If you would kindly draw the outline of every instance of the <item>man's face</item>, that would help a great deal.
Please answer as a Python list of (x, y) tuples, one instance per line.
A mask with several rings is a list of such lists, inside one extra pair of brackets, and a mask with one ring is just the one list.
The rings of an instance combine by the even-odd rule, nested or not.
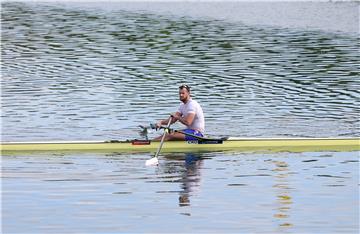
[(185, 102), (189, 99), (190, 96), (189, 93), (186, 88), (182, 88), (184, 89), (179, 89), (179, 97), (180, 101)]

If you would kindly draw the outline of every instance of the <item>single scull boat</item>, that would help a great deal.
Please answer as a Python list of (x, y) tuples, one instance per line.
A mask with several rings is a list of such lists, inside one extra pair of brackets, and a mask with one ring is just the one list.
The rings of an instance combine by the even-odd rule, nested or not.
[[(279, 152), (283, 151), (296, 152), (323, 151), (360, 151), (360, 138), (241, 138), (229, 137), (231, 138), (213, 139), (209, 139), (193, 141), (169, 141), (164, 144), (162, 151), (167, 152), (186, 152), (209, 151), (266, 151)], [(69, 141), (47, 142), (1, 142), (0, 149), (3, 154), (14, 152), (47, 151), (100, 151), (123, 152), (155, 152), (159, 146), (160, 142), (144, 140), (131, 140), (121, 141), (113, 140), (111, 141)]]

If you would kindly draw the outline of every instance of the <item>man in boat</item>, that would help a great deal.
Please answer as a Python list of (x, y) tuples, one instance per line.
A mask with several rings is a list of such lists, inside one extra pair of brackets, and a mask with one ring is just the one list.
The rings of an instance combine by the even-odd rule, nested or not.
[[(171, 123), (172, 124), (178, 121), (187, 127), (182, 131), (189, 134), (201, 137), (205, 136), (204, 135), (205, 127), (205, 123), (203, 111), (199, 103), (191, 98), (190, 86), (186, 85), (181, 85), (179, 88), (179, 98), (181, 102), (179, 109), (176, 113), (172, 114), (172, 118)], [(197, 139), (191, 136), (187, 135), (177, 132), (173, 132), (166, 135), (164, 139), (168, 141), (171, 140), (179, 140), (192, 141)], [(156, 123), (156, 127), (160, 127), (163, 125), (167, 125), (170, 118), (168, 119), (161, 120)], [(153, 140), (161, 140), (161, 136), (158, 137)]]

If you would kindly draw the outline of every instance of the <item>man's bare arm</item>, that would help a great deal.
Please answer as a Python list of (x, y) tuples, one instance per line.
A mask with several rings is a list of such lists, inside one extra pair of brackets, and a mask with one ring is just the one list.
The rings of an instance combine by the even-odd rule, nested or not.
[[(178, 120), (181, 116), (181, 113), (180, 112), (176, 112), (176, 113), (170, 115), (173, 116), (172, 119), (171, 124), (172, 124), (178, 121)], [(161, 127), (163, 125), (167, 125), (169, 120), (170, 120), (170, 116), (168, 119), (161, 120), (156, 123), (157, 127)]]
[(183, 117), (180, 116), (182, 115), (176, 115), (175, 117), (175, 114), (173, 119), (177, 119), (175, 120), (178, 121), (187, 126), (190, 126), (193, 122), (195, 117), (195, 113), (189, 113), (189, 114)]

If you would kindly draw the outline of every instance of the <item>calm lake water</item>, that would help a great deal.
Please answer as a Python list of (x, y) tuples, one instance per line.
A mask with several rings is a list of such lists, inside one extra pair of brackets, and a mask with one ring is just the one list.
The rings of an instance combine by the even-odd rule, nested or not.
[[(178, 104), (177, 87), (185, 82), (192, 86), (194, 98), (202, 105), (206, 116), (206, 134), (213, 136), (272, 137), (346, 137), (359, 136), (359, 65), (357, 20), (359, 16), (354, 11), (358, 3), (327, 3), (321, 4), (293, 3), (278, 3), (276, 8), (248, 4), (243, 8), (236, 5), (210, 5), (188, 11), (189, 6), (179, 3), (173, 5), (114, 3), (43, 3), (1, 2), (2, 24), (1, 103), (2, 141), (71, 140), (94, 140), (138, 138), (138, 124), (148, 124), (177, 110)], [(252, 152), (218, 152), (191, 155), (185, 154), (161, 154), (159, 167), (145, 167), (144, 163), (152, 154), (34, 154), (2, 156), (2, 233), (26, 233), (213, 232), (252, 233), (257, 232), (280, 233), (357, 233), (359, 229), (359, 152), (256, 153)], [(274, 9), (293, 14), (276, 14)], [(307, 12), (302, 21), (299, 12)], [(212, 13), (217, 9), (228, 14)], [(249, 14), (260, 10), (261, 14)], [(159, 135), (151, 132), (150, 137)]]
[(358, 127), (359, 71), (358, 37), (351, 34), (336, 34), (332, 32), (266, 27), (258, 27), (218, 20), (201, 20), (184, 17), (171, 17), (160, 15), (117, 10), (113, 2), (114, 10), (85, 6), (83, 11), (79, 5), (46, 4), (2, 3), (2, 103), (3, 140), (55, 140), (126, 138), (133, 138), (139, 124), (149, 123), (166, 116), (177, 109), (179, 102), (177, 95), (177, 85), (186, 82), (193, 86), (193, 96), (202, 104), (206, 117), (208, 134), (259, 137), (288, 136), (316, 136), (320, 137), (360, 135)]
[(237, 233), (356, 233), (359, 229), (359, 203), (357, 190), (359, 174), (358, 169), (358, 154), (354, 152), (335, 153), (323, 152), (321, 153), (290, 153), (268, 154), (244, 153), (213, 153), (189, 155), (181, 154), (162, 154), (159, 167), (146, 167), (143, 162), (149, 158), (149, 154), (124, 155), (115, 153), (106, 155), (96, 154), (37, 155), (3, 156), (2, 187), (3, 191), (2, 217), (4, 233), (114, 233), (173, 232), (180, 233), (189, 232), (222, 233), (226, 232)]

